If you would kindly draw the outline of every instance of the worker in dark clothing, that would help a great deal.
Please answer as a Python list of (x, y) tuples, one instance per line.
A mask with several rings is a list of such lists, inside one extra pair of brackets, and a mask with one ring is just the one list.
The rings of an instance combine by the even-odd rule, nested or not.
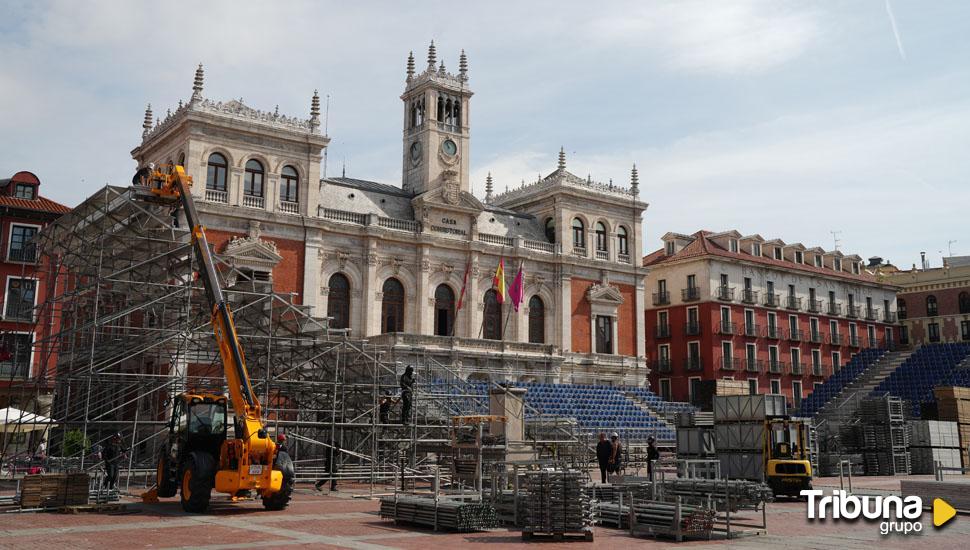
[(122, 455), (125, 451), (122, 446), (122, 439), (120, 433), (114, 433), (104, 444), (101, 451), (102, 458), (104, 462), (106, 475), (105, 484), (108, 489), (113, 489), (117, 485), (119, 470), (119, 463)]
[(392, 398), (390, 390), (385, 390), (381, 398), (379, 405), (379, 422), (382, 424), (390, 424), (390, 415), (391, 407), (399, 401)]
[(610, 455), (612, 454), (612, 444), (608, 441), (604, 432), (599, 433), (599, 441), (596, 447), (596, 454), (599, 467), (601, 474), (601, 482), (605, 484), (608, 479), (608, 471)]
[(322, 491), (322, 487), (329, 479), (330, 485), (330, 492), (337, 492), (337, 475), (340, 449), (339, 445), (335, 439), (331, 439), (327, 454), (326, 469), (328, 473), (328, 477), (322, 478), (315, 483), (315, 488)]
[(608, 470), (610, 473), (617, 474), (622, 470), (622, 454), (623, 448), (619, 439), (619, 435), (617, 432), (613, 432), (610, 437), (611, 441), (611, 454), (609, 460), (609, 465)]
[(650, 436), (647, 441), (648, 441), (647, 457), (648, 474), (649, 480), (654, 481), (654, 470), (655, 464), (660, 458), (660, 453), (656, 446), (656, 441), (654, 437)]
[(401, 423), (407, 425), (411, 422), (414, 386), (416, 381), (413, 366), (408, 366), (400, 379), (401, 395), (402, 404)]
[(287, 439), (285, 434), (281, 433), (277, 435), (277, 452), (288, 452), (287, 447)]

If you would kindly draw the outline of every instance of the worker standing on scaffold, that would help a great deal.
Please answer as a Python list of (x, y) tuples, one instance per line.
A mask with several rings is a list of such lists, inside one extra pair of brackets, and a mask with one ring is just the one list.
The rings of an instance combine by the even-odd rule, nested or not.
[(403, 425), (408, 425), (411, 420), (413, 397), (413, 391), (416, 380), (414, 372), (413, 366), (408, 366), (400, 379), (402, 408), (401, 417), (401, 421)]

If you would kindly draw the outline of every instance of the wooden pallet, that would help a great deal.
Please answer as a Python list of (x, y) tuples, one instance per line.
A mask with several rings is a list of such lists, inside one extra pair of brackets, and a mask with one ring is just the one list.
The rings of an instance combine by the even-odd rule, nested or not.
[(589, 542), (593, 541), (593, 533), (591, 529), (582, 529), (584, 530), (560, 532), (543, 532), (526, 530), (522, 531), (522, 541), (530, 541), (534, 539), (541, 540), (545, 540), (561, 542), (570, 541), (584, 541)]

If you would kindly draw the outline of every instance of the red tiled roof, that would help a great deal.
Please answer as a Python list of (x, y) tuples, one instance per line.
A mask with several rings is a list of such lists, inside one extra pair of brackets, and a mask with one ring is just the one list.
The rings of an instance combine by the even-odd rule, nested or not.
[(847, 272), (840, 272), (827, 268), (821, 268), (806, 264), (798, 264), (788, 261), (761, 256), (755, 256), (747, 252), (731, 252), (708, 238), (711, 233), (707, 231), (699, 231), (690, 236), (695, 239), (681, 250), (670, 256), (666, 255), (664, 249), (657, 250), (643, 257), (643, 266), (657, 265), (665, 262), (705, 256), (716, 256), (757, 263), (785, 270), (798, 270), (830, 277), (839, 277), (856, 281), (874, 283), (878, 282), (875, 276), (864, 270), (858, 275)]
[(4, 206), (26, 210), (31, 210), (61, 214), (69, 212), (70, 208), (61, 204), (41, 196), (36, 199), (32, 200), (0, 195), (0, 206)]

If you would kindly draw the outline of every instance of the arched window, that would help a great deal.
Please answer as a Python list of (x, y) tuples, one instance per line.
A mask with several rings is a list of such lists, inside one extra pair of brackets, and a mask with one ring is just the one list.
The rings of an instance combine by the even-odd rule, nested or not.
[(404, 313), (405, 293), (403, 285), (396, 278), (389, 278), (384, 283), (382, 289), (383, 298), (382, 301), (382, 322), (381, 329), (382, 333), (402, 332), (404, 325)]
[(498, 302), (498, 297), (495, 289), (490, 289), (484, 294), (483, 331), (483, 336), (485, 339), (498, 340), (502, 340), (502, 304)]
[(601, 222), (597, 222), (595, 227), (596, 241), (596, 250), (599, 251), (604, 252), (608, 250), (607, 230), (605, 225)]
[(938, 306), (936, 297), (933, 295), (931, 295), (926, 298), (926, 306), (927, 316), (934, 316), (938, 315)]
[(328, 310), (327, 315), (331, 318), (329, 326), (332, 328), (341, 329), (349, 328), (350, 306), (350, 283), (346, 276), (340, 273), (336, 273), (330, 277), (328, 285), (329, 289), (328, 296)]
[(185, 165), (185, 153), (183, 152), (179, 154), (178, 158), (178, 162), (177, 164), (184, 167)]
[(548, 242), (552, 243), (556, 243), (556, 239), (555, 224), (553, 218), (546, 218), (545, 225), (545, 236)]
[(280, 187), (280, 200), (282, 201), (294, 203), (298, 202), (298, 189), (299, 177), (296, 169), (292, 166), (287, 165), (283, 167), (281, 172)]
[(434, 325), (435, 335), (444, 336), (452, 336), (453, 332), (455, 297), (452, 288), (445, 284), (441, 284), (436, 288), (435, 293)]
[(585, 248), (585, 230), (583, 222), (578, 218), (574, 218), (572, 222), (572, 230), (574, 247), (579, 248)]
[(207, 171), (206, 188), (217, 191), (226, 191), (227, 173), (228, 164), (225, 157), (219, 153), (212, 153), (208, 160)]
[(245, 164), (244, 194), (249, 196), (260, 197), (264, 197), (263, 179), (264, 181), (264, 172), (263, 165), (255, 159), (251, 159)]
[(627, 229), (623, 226), (619, 226), (617, 234), (618, 242), (618, 254), (623, 255), (629, 255), (629, 238)]
[(901, 299), (897, 299), (897, 310), (899, 319), (907, 319), (907, 305), (905, 300)]
[(529, 343), (544, 344), (545, 328), (544, 303), (538, 295), (534, 295), (529, 301), (528, 325)]
[(958, 299), (958, 304), (960, 314), (965, 314), (970, 313), (970, 293), (964, 292), (960, 292)]

